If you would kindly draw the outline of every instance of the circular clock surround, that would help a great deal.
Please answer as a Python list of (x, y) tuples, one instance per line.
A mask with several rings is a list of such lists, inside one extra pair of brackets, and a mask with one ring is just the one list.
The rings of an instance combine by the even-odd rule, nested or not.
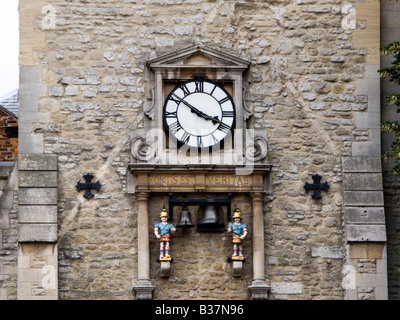
[(233, 100), (229, 93), (217, 83), (207, 80), (199, 79), (195, 79), (177, 85), (168, 95), (165, 101), (163, 111), (163, 119), (165, 128), (168, 133), (177, 139), (178, 143), (186, 145), (190, 147), (202, 148), (211, 147), (220, 143), (232, 132), (235, 122), (235, 108)]

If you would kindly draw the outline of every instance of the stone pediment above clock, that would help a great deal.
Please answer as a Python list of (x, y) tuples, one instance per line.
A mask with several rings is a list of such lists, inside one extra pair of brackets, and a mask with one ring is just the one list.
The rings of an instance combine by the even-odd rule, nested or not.
[[(147, 66), (146, 79), (147, 85), (146, 94), (147, 98), (144, 104), (144, 113), (150, 119), (157, 122), (151, 124), (151, 127), (161, 127), (160, 114), (164, 100), (167, 95), (169, 90), (168, 84), (176, 85), (177, 83), (192, 80), (196, 75), (200, 75), (208, 80), (222, 83), (226, 86), (230, 86), (234, 101), (239, 115), (246, 119), (254, 113), (248, 108), (243, 98), (244, 94), (247, 90), (247, 84), (244, 79), (245, 75), (245, 71), (250, 67), (250, 62), (237, 56), (227, 53), (222, 50), (200, 45), (195, 45), (168, 53), (147, 61), (146, 66)], [(236, 128), (240, 128), (244, 125), (239, 123)]]
[(185, 48), (159, 57), (148, 61), (147, 65), (149, 69), (154, 71), (161, 70), (174, 70), (177, 68), (193, 69), (202, 68), (212, 69), (227, 68), (231, 70), (235, 70), (242, 72), (248, 68), (250, 64), (250, 62), (233, 55), (209, 47), (198, 45), (196, 45), (191, 47)]

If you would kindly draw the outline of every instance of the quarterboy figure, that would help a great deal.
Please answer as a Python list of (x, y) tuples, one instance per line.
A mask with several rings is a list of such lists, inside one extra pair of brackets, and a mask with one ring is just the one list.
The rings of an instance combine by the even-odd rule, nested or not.
[(237, 209), (235, 209), (235, 211), (233, 215), (233, 220), (234, 222), (229, 223), (227, 231), (229, 233), (233, 232), (232, 236), (233, 252), (232, 259), (240, 260), (243, 259), (242, 245), (243, 241), (243, 240), (246, 236), (248, 232), (248, 230), (246, 224), (242, 224), (241, 221), (242, 221), (242, 217), (241, 212)]
[(160, 243), (160, 255), (159, 259), (162, 260), (171, 260), (171, 258), (169, 254), (170, 240), (170, 234), (175, 232), (176, 231), (175, 227), (171, 224), (168, 223), (168, 214), (166, 210), (164, 208), (160, 214), (160, 223), (156, 223), (154, 227), (154, 232), (157, 239), (159, 239)]

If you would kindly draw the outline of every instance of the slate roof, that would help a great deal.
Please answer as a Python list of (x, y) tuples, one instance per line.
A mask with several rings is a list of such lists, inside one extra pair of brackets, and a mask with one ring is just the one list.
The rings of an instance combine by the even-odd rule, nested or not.
[(18, 103), (18, 89), (15, 89), (15, 90), (1, 97), (0, 98), (0, 106), (2, 106), (8, 110), (12, 113), (17, 117), (18, 117), (19, 104)]

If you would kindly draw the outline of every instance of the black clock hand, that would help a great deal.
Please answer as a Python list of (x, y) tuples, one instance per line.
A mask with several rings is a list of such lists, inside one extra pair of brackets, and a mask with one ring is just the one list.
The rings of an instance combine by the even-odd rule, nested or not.
[(177, 98), (183, 103), (190, 108), (192, 112), (196, 113), (197, 115), (202, 117), (206, 120), (210, 120), (215, 124), (216, 122), (221, 123), (222, 123), (218, 118), (218, 116), (214, 117), (212, 117), (204, 113), (193, 106), (186, 101), (181, 98), (174, 93), (171, 94), (173, 95)]

